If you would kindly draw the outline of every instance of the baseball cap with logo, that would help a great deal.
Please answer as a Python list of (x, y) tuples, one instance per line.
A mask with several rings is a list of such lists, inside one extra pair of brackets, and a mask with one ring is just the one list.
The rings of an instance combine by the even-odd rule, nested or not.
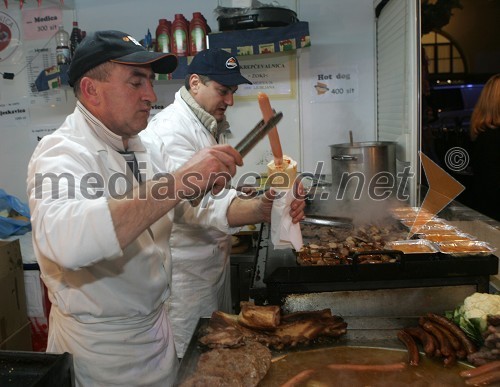
[(138, 65), (151, 64), (152, 70), (156, 73), (164, 74), (173, 72), (177, 66), (177, 59), (175, 55), (166, 53), (154, 52), (147, 51), (138, 41), (131, 36), (123, 32), (111, 30), (100, 31), (87, 35), (77, 48), (70, 64), (68, 72), (68, 81), (71, 87), (82, 76), (88, 71), (101, 64), (108, 61), (129, 65)]
[(195, 55), (188, 67), (187, 72), (189, 74), (196, 74), (208, 76), (211, 79), (225, 86), (233, 86), (245, 83), (252, 84), (249, 80), (242, 76), (240, 72), (240, 66), (237, 58), (224, 50), (220, 49), (208, 49), (202, 51)]

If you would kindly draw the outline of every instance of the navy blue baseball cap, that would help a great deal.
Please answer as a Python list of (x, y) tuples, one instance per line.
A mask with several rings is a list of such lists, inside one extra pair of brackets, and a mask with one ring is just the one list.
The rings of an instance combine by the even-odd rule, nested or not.
[(71, 87), (82, 76), (88, 71), (101, 64), (108, 61), (128, 65), (138, 65), (151, 64), (151, 68), (155, 73), (164, 74), (173, 72), (177, 66), (177, 58), (174, 54), (155, 52), (150, 52), (145, 48), (134, 38), (128, 34), (123, 32), (111, 30), (98, 31), (86, 36), (78, 46), (71, 61), (68, 72), (68, 81)]
[(195, 74), (207, 76), (211, 79), (225, 86), (234, 86), (245, 83), (252, 84), (249, 80), (242, 76), (240, 72), (240, 66), (237, 58), (226, 51), (221, 49), (206, 49), (195, 55), (188, 67), (187, 72), (189, 74)]

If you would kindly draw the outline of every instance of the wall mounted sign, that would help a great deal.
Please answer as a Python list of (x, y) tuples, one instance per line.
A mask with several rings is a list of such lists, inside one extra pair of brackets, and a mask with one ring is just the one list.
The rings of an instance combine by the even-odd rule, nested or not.
[(13, 102), (11, 103), (6, 103), (0, 104), (0, 118), (2, 121), (2, 125), (9, 126), (24, 126), (28, 123), (30, 119), (28, 107), (24, 103), (18, 102)]
[(250, 97), (255, 98), (259, 92), (264, 92), (270, 96), (286, 98), (295, 98), (295, 54), (268, 54), (268, 55), (241, 57), (238, 58), (240, 64), (242, 75), (252, 82), (252, 85), (244, 84), (240, 85), (235, 97), (241, 98)]
[(356, 67), (332, 67), (330, 68), (318, 68), (313, 70), (310, 86), (311, 98), (311, 102), (351, 101), (357, 99), (358, 95), (358, 71)]
[(62, 12), (61, 8), (52, 7), (50, 8), (39, 8), (27, 9), (22, 12), (22, 18), (24, 38), (26, 40), (50, 39), (58, 30), (58, 26), (63, 23), (62, 16)]
[(20, 30), (18, 25), (16, 21), (9, 15), (3, 12), (0, 12), (0, 62), (7, 60), (16, 50), (20, 43)]

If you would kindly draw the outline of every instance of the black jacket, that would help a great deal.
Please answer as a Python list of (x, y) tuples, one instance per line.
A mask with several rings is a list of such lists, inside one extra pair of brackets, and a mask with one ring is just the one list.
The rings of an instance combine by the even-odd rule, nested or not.
[(474, 175), (473, 179), (472, 194), (473, 200), (472, 207), (483, 214), (500, 221), (500, 128), (495, 128), (481, 132), (472, 145), (471, 163)]

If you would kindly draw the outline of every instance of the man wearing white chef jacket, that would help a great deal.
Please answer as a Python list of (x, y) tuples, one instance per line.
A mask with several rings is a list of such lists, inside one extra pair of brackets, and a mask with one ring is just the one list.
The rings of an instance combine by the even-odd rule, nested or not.
[[(151, 131), (160, 137), (168, 150), (170, 158), (177, 169), (185, 164), (194, 154), (202, 149), (224, 142), (224, 133), (229, 126), (225, 118), (226, 109), (234, 104), (233, 95), (238, 90), (238, 85), (251, 82), (241, 75), (239, 63), (236, 57), (221, 49), (208, 49), (198, 53), (188, 67), (184, 85), (176, 92), (174, 102), (153, 117), (146, 131)], [(230, 281), (230, 263), (231, 235), (214, 227), (196, 226), (174, 223), (170, 242), (173, 262), (173, 282), (172, 293), (167, 303), (169, 317), (172, 324), (177, 353), (179, 357), (183, 356), (200, 317), (210, 317), (215, 310), (231, 313), (232, 309)], [(228, 192), (235, 194), (233, 189), (219, 195), (223, 196)]]
[[(78, 100), (76, 108), (56, 132), (43, 138), (35, 150), (29, 163), (27, 180), (35, 254), (52, 303), (49, 322), (48, 352), (70, 352), (73, 356), (76, 386), (169, 386), (174, 383), (178, 362), (169, 321), (164, 304), (171, 291), (171, 262), (168, 242), (175, 206), (183, 206), (184, 220), (216, 226), (228, 233), (234, 227), (269, 218), (273, 196), (244, 200), (237, 198), (215, 207), (211, 201), (204, 209), (191, 206), (187, 199), (209, 190), (218, 192), (228, 183), (217, 174), (222, 172), (232, 176), (242, 162), (241, 155), (225, 144), (204, 149), (194, 155), (182, 168), (175, 170), (167, 150), (158, 139), (140, 132), (146, 127), (152, 103), (156, 101), (153, 85), (154, 72), (167, 73), (175, 69), (178, 60), (170, 54), (148, 52), (132, 37), (120, 31), (99, 31), (87, 36), (78, 47), (69, 69), (68, 78)], [(303, 201), (297, 200), (292, 216), (298, 221), (303, 215)], [(195, 173), (197, 179), (188, 181), (186, 177)]]

